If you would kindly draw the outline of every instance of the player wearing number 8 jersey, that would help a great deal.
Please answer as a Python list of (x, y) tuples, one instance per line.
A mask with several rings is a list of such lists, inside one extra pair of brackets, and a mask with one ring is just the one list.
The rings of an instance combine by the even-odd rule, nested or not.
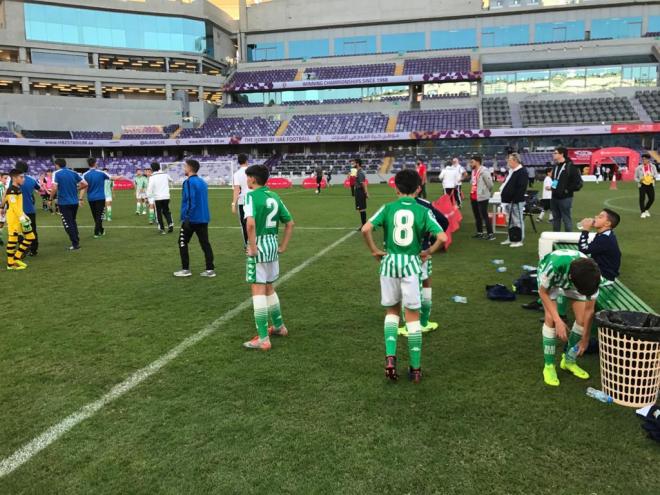
[[(268, 168), (260, 164), (246, 168), (247, 183), (251, 191), (246, 195), (244, 211), (248, 241), (247, 252), (246, 280), (251, 286), (255, 321), (258, 335), (251, 340), (244, 343), (244, 347), (251, 349), (267, 350), (271, 349), (270, 335), (287, 336), (288, 332), (283, 322), (279, 299), (272, 284), (279, 278), (279, 254), (285, 252), (291, 237), (294, 225), (292, 217), (280, 197), (266, 186), (269, 175)], [(279, 223), (286, 224), (282, 244), (279, 243), (278, 234)], [(269, 317), (273, 326), (268, 326)]]
[[(387, 378), (394, 380), (398, 378), (396, 367), (396, 350), (398, 326), (400, 319), (401, 306), (405, 307), (405, 314), (409, 337), (408, 342), (410, 358), (409, 378), (417, 384), (421, 378), (421, 356), (422, 334), (419, 311), (421, 306), (420, 283), (423, 262), (445, 242), (447, 238), (431, 211), (417, 203), (415, 197), (420, 187), (420, 177), (414, 170), (403, 170), (395, 175), (395, 183), (399, 199), (380, 208), (362, 229), (365, 240), (372, 253), (380, 262), (381, 303), (386, 309), (384, 328), (386, 355), (385, 373)], [(385, 251), (379, 250), (373, 240), (372, 231), (378, 227), (383, 227), (385, 240)], [(422, 251), (422, 241), (427, 232), (436, 235), (435, 242), (426, 250)]]

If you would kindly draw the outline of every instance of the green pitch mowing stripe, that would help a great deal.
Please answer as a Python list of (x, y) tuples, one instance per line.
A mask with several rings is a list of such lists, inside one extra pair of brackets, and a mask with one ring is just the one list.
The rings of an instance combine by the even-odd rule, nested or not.
[[(99, 399), (86, 405), (56, 424), (0, 462), (0, 479), (20, 467), (41, 451), (53, 443), (81, 422), (91, 417), (104, 407), (122, 396), (159, 371), (185, 351), (216, 332), (221, 325), (229, 321), (243, 311), (251, 306), (252, 298), (250, 297), (212, 322), (201, 330), (185, 339), (161, 357), (134, 373), (128, 378), (114, 387)], [(282, 276), (275, 285), (278, 286), (287, 281), (332, 250), (347, 240), (357, 232), (353, 231), (342, 237)]]

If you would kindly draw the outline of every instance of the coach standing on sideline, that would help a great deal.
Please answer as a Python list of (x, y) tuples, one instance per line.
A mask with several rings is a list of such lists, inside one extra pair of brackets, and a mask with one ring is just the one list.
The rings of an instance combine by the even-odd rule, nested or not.
[(247, 177), (245, 172), (248, 166), (248, 157), (244, 154), (240, 154), (238, 157), (239, 168), (233, 175), (232, 179), (233, 193), (231, 208), (233, 214), (238, 214), (239, 221), (242, 231), (244, 243), (245, 247), (247, 244), (247, 234), (246, 221), (244, 213), (245, 197), (249, 190), (247, 182)]
[[(105, 207), (105, 182), (113, 179), (110, 175), (103, 171), (97, 170), (97, 163), (95, 158), (87, 158), (89, 170), (82, 175), (83, 180), (88, 184), (87, 193), (87, 197), (94, 223), (94, 238), (97, 239), (105, 235), (103, 224), (103, 214)], [(80, 190), (80, 201), (83, 201), (84, 190)]]
[(53, 175), (53, 185), (50, 197), (52, 202), (57, 194), (58, 199), (57, 203), (64, 227), (72, 243), (68, 250), (76, 250), (80, 249), (79, 235), (76, 218), (80, 202), (77, 191), (86, 189), (89, 185), (75, 172), (68, 169), (64, 159), (60, 158), (53, 161), (56, 167), (56, 171)]
[(189, 264), (189, 258), (188, 245), (193, 235), (196, 234), (205, 256), (206, 270), (199, 274), (203, 277), (215, 277), (213, 252), (208, 237), (208, 225), (210, 221), (210, 215), (208, 203), (208, 186), (204, 180), (197, 176), (200, 166), (199, 162), (189, 158), (184, 165), (184, 172), (187, 178), (184, 182), (182, 188), (181, 218), (182, 226), (180, 231), (179, 244), (182, 268), (180, 271), (174, 272), (174, 277), (188, 277), (192, 275)]
[(577, 190), (577, 184), (580, 180), (580, 173), (573, 163), (568, 157), (568, 152), (565, 147), (561, 146), (556, 148), (553, 154), (555, 162), (552, 173), (552, 191), (551, 206), (553, 221), (553, 231), (559, 232), (563, 221), (565, 232), (572, 232), (573, 228), (572, 215), (572, 204), (574, 191)]
[(30, 246), (29, 255), (35, 257), (38, 253), (38, 240), (36, 216), (36, 210), (34, 202), (34, 192), (40, 190), (39, 182), (27, 174), (29, 168), (26, 162), (22, 161), (18, 161), (15, 165), (15, 168), (24, 174), (24, 181), (21, 187), (21, 189), (23, 200), (23, 211), (31, 219), (32, 231), (35, 236), (35, 238)]
[[(173, 220), (169, 205), (170, 201), (170, 183), (172, 179), (165, 172), (161, 170), (161, 165), (157, 162), (152, 162), (149, 167), (153, 172), (148, 181), (147, 192), (147, 196), (154, 199), (156, 211), (156, 220), (160, 234), (173, 233)], [(167, 223), (167, 232), (163, 221), (163, 215)]]
[[(364, 226), (367, 221), (367, 217), (366, 213), (367, 207), (368, 192), (365, 173), (362, 166), (362, 161), (359, 157), (353, 160), (357, 171), (355, 185), (355, 200), (356, 210), (360, 213), (361, 225)], [(362, 227), (361, 227), (356, 230), (361, 231)]]

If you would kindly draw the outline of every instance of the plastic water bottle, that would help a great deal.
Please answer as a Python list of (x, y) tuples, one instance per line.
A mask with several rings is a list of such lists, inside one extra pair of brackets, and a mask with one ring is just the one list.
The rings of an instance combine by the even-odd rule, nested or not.
[(522, 265), (522, 269), (529, 272), (538, 270), (536, 266), (528, 265)]
[(612, 397), (611, 397), (604, 392), (599, 390), (597, 390), (591, 387), (589, 387), (586, 392), (586, 395), (590, 397), (594, 398), (604, 403), (612, 403), (613, 401)]
[(495, 259), (491, 262), (495, 265), (502, 265), (504, 264), (504, 260), (500, 259)]
[(575, 346), (568, 348), (566, 358), (568, 361), (575, 362), (578, 356), (579, 349), (579, 345), (576, 344)]
[(503, 266), (499, 266), (497, 269), (497, 273), (498, 272), (502, 273), (507, 271), (507, 267)]
[(457, 295), (453, 295), (451, 299), (453, 302), (458, 303), (467, 304), (468, 300), (466, 297)]

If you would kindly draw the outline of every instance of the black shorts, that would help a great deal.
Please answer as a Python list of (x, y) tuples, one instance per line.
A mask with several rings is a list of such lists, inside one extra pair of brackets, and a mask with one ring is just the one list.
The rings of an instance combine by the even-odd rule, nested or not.
[(367, 198), (365, 192), (361, 189), (357, 189), (356, 187), (355, 194), (355, 200), (356, 210), (360, 211), (362, 210), (366, 210), (367, 208)]

